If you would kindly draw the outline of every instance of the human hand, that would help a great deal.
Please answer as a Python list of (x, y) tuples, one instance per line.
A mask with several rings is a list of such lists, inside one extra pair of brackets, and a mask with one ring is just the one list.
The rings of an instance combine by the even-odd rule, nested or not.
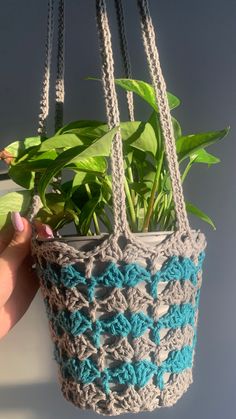
[(25, 219), (20, 217), (19, 213), (13, 213), (12, 218), (13, 227), (0, 232), (0, 339), (7, 334), (10, 330), (21, 318), (27, 310), (35, 295), (39, 287), (39, 282), (32, 267), (33, 262), (30, 253), (30, 243), (32, 230), (29, 222)]

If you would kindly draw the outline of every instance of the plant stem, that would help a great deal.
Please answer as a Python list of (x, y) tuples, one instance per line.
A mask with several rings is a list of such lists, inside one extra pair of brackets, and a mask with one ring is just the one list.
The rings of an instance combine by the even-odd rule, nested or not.
[(147, 232), (149, 227), (151, 217), (155, 200), (155, 196), (158, 189), (159, 184), (159, 180), (162, 166), (163, 162), (164, 154), (164, 150), (162, 150), (157, 166), (157, 170), (155, 176), (151, 192), (150, 198), (146, 215), (144, 221), (143, 232)]
[(109, 218), (108, 218), (106, 213), (105, 212), (104, 210), (103, 214), (102, 214), (99, 216), (98, 217), (102, 224), (105, 226), (109, 233), (112, 233), (112, 228)]
[[(127, 158), (126, 157), (127, 172), (128, 178), (130, 183), (133, 183), (134, 181), (131, 165)], [(131, 194), (133, 205), (135, 205), (136, 199), (135, 191), (133, 190), (131, 190)]]
[[(169, 205), (170, 196), (167, 196), (165, 193), (164, 198), (164, 211), (163, 216), (164, 214), (163, 221), (163, 229), (166, 230), (166, 228), (168, 216)], [(170, 195), (172, 195), (171, 192)]]
[[(92, 216), (94, 224), (95, 231), (97, 235), (100, 235), (100, 230), (98, 221), (96, 213), (94, 212)], [(91, 197), (92, 199), (92, 196), (90, 188), (88, 184), (85, 184), (85, 188), (87, 193), (90, 199)]]
[(124, 186), (127, 199), (129, 207), (130, 214), (132, 227), (133, 231), (137, 230), (136, 229), (136, 216), (134, 206), (131, 195), (128, 183), (126, 177), (124, 181)]
[(143, 199), (143, 203), (144, 215), (146, 213), (147, 209), (147, 203), (146, 199)]
[(153, 212), (155, 212), (157, 207), (157, 206), (161, 200), (162, 198), (163, 200), (163, 192), (160, 191), (154, 203), (153, 208)]
[(161, 203), (157, 218), (156, 219), (156, 223), (161, 225), (162, 224), (161, 221), (164, 211), (164, 204), (162, 201), (162, 205)]
[[(171, 206), (173, 197), (173, 193), (171, 189), (168, 198), (166, 202), (166, 213), (164, 221), (164, 228), (166, 229), (168, 228), (170, 224), (171, 214)], [(192, 161), (190, 160), (188, 164), (187, 164), (183, 173), (181, 177), (182, 185), (192, 165)]]

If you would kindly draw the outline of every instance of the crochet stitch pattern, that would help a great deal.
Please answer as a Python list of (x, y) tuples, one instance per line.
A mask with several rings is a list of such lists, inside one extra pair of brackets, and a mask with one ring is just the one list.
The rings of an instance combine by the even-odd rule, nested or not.
[[(195, 248), (189, 246), (189, 238), (182, 239), (177, 232), (166, 236), (163, 232), (164, 240), (154, 246), (148, 246), (136, 240), (132, 243), (128, 242), (119, 252), (120, 256), (114, 255), (114, 242), (111, 235), (90, 252), (79, 251), (60, 241), (45, 242), (37, 243), (38, 272), (54, 345), (54, 355), (59, 367), (59, 376), (63, 393), (69, 401), (82, 408), (91, 408), (100, 414), (115, 415), (128, 412), (151, 410), (157, 407), (173, 405), (187, 389), (192, 381), (192, 372), (194, 353), (196, 342), (196, 332), (205, 243), (204, 236), (199, 232), (192, 233), (195, 243)], [(70, 263), (66, 253), (70, 254)]]

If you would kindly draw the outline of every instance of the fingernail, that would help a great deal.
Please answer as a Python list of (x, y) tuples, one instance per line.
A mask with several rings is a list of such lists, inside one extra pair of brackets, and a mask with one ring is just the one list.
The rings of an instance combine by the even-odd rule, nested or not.
[(53, 236), (54, 238), (53, 233), (51, 229), (50, 226), (46, 225), (45, 226), (45, 234), (46, 234), (48, 238), (53, 238)]
[(45, 224), (41, 224), (40, 222), (36, 221), (35, 220), (35, 225), (38, 236), (38, 238), (45, 239), (53, 238), (54, 237), (53, 232), (49, 225)]
[(22, 232), (24, 229), (24, 225), (21, 217), (19, 212), (12, 212), (11, 214), (11, 218), (12, 224), (15, 230), (16, 231), (18, 232)]

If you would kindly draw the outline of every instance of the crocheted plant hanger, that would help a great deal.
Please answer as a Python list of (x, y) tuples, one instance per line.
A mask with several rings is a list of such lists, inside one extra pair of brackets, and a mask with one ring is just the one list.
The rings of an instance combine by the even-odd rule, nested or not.
[[(62, 239), (40, 241), (34, 238), (32, 245), (54, 345), (54, 354), (59, 367), (59, 377), (64, 397), (80, 408), (89, 408), (101, 414), (111, 415), (152, 410), (158, 407), (171, 406), (182, 396), (192, 381), (192, 370), (196, 339), (196, 332), (204, 253), (206, 242), (203, 234), (190, 228), (185, 206), (177, 158), (173, 131), (165, 84), (160, 65), (153, 26), (147, 0), (137, 0), (139, 10), (143, 40), (153, 86), (155, 90), (171, 180), (177, 221), (177, 231), (159, 233), (158, 242), (151, 246), (130, 231), (126, 216), (125, 195), (123, 186), (124, 172), (121, 134), (118, 130), (113, 140), (111, 154), (113, 195), (114, 229), (110, 236), (91, 238), (90, 250), (85, 247), (75, 248)], [(111, 40), (105, 0), (96, 0), (96, 13), (102, 65), (102, 78), (109, 129), (120, 125), (119, 112), (114, 80), (114, 69)], [(49, 10), (46, 73), (42, 105), (44, 122), (48, 103), (50, 56), (52, 37), (53, 0), (49, 0)], [(121, 46), (126, 44), (122, 4), (120, 0), (116, 0)], [(31, 217), (35, 214), (38, 202), (37, 181)], [(133, 119), (132, 95), (128, 95), (129, 116)], [(127, 75), (131, 70), (126, 66)], [(128, 57), (127, 50), (123, 56)]]

